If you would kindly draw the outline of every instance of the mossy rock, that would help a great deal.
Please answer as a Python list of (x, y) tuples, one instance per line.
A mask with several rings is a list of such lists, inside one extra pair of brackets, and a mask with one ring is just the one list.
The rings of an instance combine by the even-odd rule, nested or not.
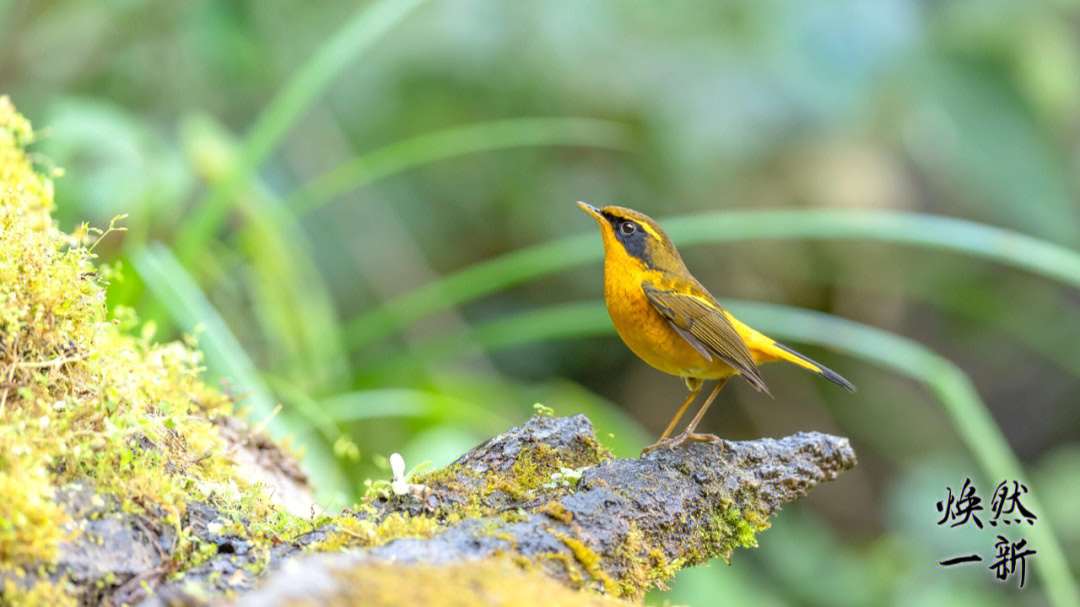
[[(189, 512), (194, 502), (212, 508), (223, 527), (245, 520), (234, 528), (256, 545), (271, 546), (272, 537), (310, 531), (311, 522), (285, 514), (235, 461), (238, 438), (275, 450), (234, 417), (234, 398), (202, 382), (200, 352), (183, 343), (156, 343), (152, 326), (137, 327), (130, 310), (106, 310), (105, 287), (111, 270), (94, 266), (93, 246), (104, 232), (83, 225), (70, 234), (60, 232), (50, 214), (54, 206), (52, 179), (35, 171), (25, 148), (34, 138), (29, 123), (17, 113), (8, 98), (0, 96), (0, 602), (7, 604), (89, 604), (130, 582), (154, 582), (179, 575), (215, 549), (192, 534)], [(136, 584), (128, 599), (146, 596), (149, 584)], [(109, 544), (127, 552), (107, 553)], [(281, 462), (292, 458), (282, 450)]]

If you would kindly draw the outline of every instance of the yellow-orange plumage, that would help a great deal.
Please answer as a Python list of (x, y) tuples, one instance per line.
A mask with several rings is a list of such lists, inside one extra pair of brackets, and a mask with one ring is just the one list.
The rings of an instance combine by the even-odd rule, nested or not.
[(693, 430), (727, 378), (740, 374), (757, 389), (768, 391), (756, 365), (784, 359), (851, 390), (855, 389), (849, 382), (825, 367), (799, 354), (742, 323), (721, 307), (712, 295), (690, 274), (670, 239), (653, 220), (639, 212), (620, 207), (595, 208), (583, 203), (578, 203), (600, 226), (605, 250), (604, 287), (607, 308), (617, 332), (631, 350), (654, 368), (684, 378), (691, 393), (655, 447), (663, 442), (700, 389), (703, 380), (720, 380), (695, 418), (676, 442), (689, 438), (716, 439), (710, 435), (695, 435)]

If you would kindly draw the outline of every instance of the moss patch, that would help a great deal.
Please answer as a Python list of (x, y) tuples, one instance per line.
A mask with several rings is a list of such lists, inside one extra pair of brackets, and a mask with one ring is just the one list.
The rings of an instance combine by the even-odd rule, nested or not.
[(453, 519), (503, 515), (526, 505), (533, 506), (557, 500), (575, 490), (578, 475), (584, 470), (611, 458), (610, 452), (591, 437), (580, 437), (572, 449), (555, 449), (544, 443), (535, 443), (524, 446), (503, 469), (488, 468), (479, 472), (465, 463), (456, 463), (442, 469), (429, 472), (417, 478), (415, 482), (428, 486), (437, 494), (472, 494), (472, 500), (466, 503), (444, 502), (439, 517)]
[(64, 583), (54, 583), (48, 580), (40, 579), (29, 585), (19, 585), (12, 579), (6, 579), (0, 586), (0, 604), (9, 605), (48, 605), (58, 607), (75, 607), (80, 604), (73, 596)]
[[(320, 605), (362, 605), (374, 607), (408, 605), (453, 606), (470, 605), (534, 606), (539, 605), (585, 607), (631, 605), (626, 601), (574, 591), (549, 578), (537, 569), (523, 569), (509, 559), (497, 558), (443, 566), (380, 564), (330, 569), (338, 590), (334, 595), (320, 594), (318, 600)], [(314, 604), (300, 598), (295, 604)]]
[(612, 578), (602, 567), (602, 556), (578, 538), (565, 534), (555, 532), (554, 534), (569, 548), (578, 564), (589, 578), (598, 584), (605, 592), (616, 596), (620, 595), (620, 589)]
[(398, 496), (383, 490), (372, 490), (350, 515), (336, 520), (329, 530), (325, 539), (311, 546), (312, 551), (353, 547), (371, 547), (402, 537), (429, 537), (464, 519), (493, 517), (499, 521), (509, 523), (526, 519), (526, 511), (546, 503), (553, 517), (570, 515), (557, 501), (574, 490), (581, 470), (594, 466), (611, 457), (610, 452), (590, 437), (579, 437), (573, 449), (556, 449), (539, 441), (526, 444), (500, 469), (489, 467), (480, 471), (463, 461), (443, 468), (426, 472), (410, 479), (410, 483), (420, 488), (418, 493)]
[(729, 563), (734, 549), (739, 548), (758, 547), (756, 534), (770, 527), (766, 516), (748, 493), (743, 493), (734, 502), (710, 515), (709, 523), (705, 528), (705, 537), (703, 542), (707, 552), (698, 559), (691, 560), (691, 564), (719, 556)]
[(423, 515), (408, 515), (397, 511), (387, 515), (377, 522), (370, 519), (358, 518), (348, 515), (334, 518), (325, 539), (310, 545), (309, 550), (319, 552), (340, 550), (345, 548), (370, 547), (381, 545), (394, 539), (405, 538), (429, 538), (446, 528), (443, 523), (431, 517)]
[[(24, 149), (34, 138), (29, 123), (16, 112), (9, 99), (0, 96), (0, 578), (6, 603), (36, 604), (46, 593), (55, 592), (48, 603), (64, 604), (68, 585), (46, 583), (38, 573), (53, 571), (63, 542), (79, 539), (80, 531), (69, 512), (55, 500), (59, 489), (76, 481), (88, 486), (115, 512), (145, 517), (155, 529), (171, 528), (175, 540), (165, 568), (180, 572), (205, 557), (205, 551), (181, 522), (192, 499), (209, 504), (230, 521), (268, 521), (262, 525), (237, 526), (269, 546), (271, 535), (289, 531), (302, 532), (307, 523), (292, 516), (285, 522), (261, 490), (240, 478), (214, 420), (233, 413), (233, 399), (200, 380), (201, 353), (182, 343), (157, 344), (150, 325), (139, 330), (130, 310), (106, 311), (105, 284), (112, 271), (94, 266), (92, 249), (102, 232), (83, 225), (71, 234), (61, 232), (52, 220), (53, 188), (51, 179), (35, 171)], [(43, 576), (57, 581), (61, 572)]]

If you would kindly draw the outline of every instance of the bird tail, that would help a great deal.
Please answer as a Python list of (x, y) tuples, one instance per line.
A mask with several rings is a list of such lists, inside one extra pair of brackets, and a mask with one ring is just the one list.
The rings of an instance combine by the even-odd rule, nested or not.
[(853, 392), (856, 388), (853, 384), (832, 370), (751, 328), (738, 320), (725, 311), (725, 315), (745, 342), (756, 362), (760, 363), (781, 360), (790, 362), (812, 372)]
[(812, 372), (828, 380), (841, 386), (849, 391), (855, 392), (855, 386), (849, 381), (825, 366), (805, 356), (778, 342), (773, 341), (771, 345), (773, 346), (767, 354), (771, 355), (778, 359), (788, 361)]

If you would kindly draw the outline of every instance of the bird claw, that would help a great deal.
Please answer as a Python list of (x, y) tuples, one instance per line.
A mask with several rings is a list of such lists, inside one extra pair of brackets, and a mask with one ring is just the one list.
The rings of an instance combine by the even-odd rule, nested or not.
[(711, 443), (718, 444), (723, 447), (723, 440), (715, 435), (683, 432), (674, 437), (661, 440), (654, 444), (643, 449), (642, 456), (663, 447), (673, 450), (680, 446), (688, 440), (712, 442)]
[(717, 444), (723, 445), (723, 439), (713, 434), (707, 434), (691, 433), (689, 434), (683, 434), (680, 442), (687, 440), (691, 440), (711, 442)]
[(674, 439), (670, 438), (665, 439), (661, 440), (654, 444), (644, 448), (641, 454), (644, 455), (663, 447), (674, 448), (675, 444)]

